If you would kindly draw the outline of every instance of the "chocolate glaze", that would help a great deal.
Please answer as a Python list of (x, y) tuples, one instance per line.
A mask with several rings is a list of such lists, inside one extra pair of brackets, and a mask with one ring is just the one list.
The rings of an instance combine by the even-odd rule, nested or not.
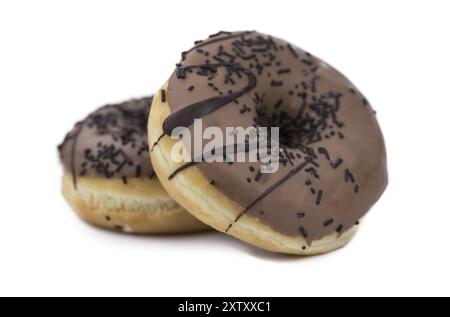
[(139, 99), (135, 99), (119, 104), (105, 106), (88, 115), (83, 121), (76, 123), (74, 127), (66, 136), (63, 142), (58, 147), (62, 163), (65, 169), (72, 174), (74, 187), (76, 188), (77, 177), (84, 176), (94, 176), (108, 178), (119, 178), (127, 185), (127, 178), (154, 177), (154, 172), (149, 157), (149, 148), (147, 138), (147, 121), (152, 100), (152, 96)]
[(255, 32), (220, 32), (204, 41), (198, 42), (193, 48), (182, 54), (182, 60), (169, 80), (165, 97), (172, 111), (163, 124), (163, 130), (167, 136), (177, 126), (186, 126), (193, 130), (192, 123), (195, 118), (203, 118), (203, 127), (218, 126), (225, 134), (225, 127), (274, 126), (280, 127), (281, 152), (280, 157), (281, 166), (275, 174), (260, 174), (260, 168), (264, 163), (215, 163), (187, 164), (172, 174), (171, 179), (191, 166), (197, 166), (207, 179), (226, 196), (242, 207), (241, 211), (229, 228), (245, 214), (258, 219), (278, 232), (291, 236), (303, 236), (308, 244), (334, 232), (342, 233), (352, 227), (378, 199), (387, 185), (386, 157), (383, 138), (373, 111), (367, 100), (345, 76), (321, 60), (283, 40)]

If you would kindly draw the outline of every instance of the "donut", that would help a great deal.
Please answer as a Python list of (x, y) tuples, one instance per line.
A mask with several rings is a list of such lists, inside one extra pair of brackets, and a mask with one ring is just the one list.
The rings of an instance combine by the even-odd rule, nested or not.
[[(356, 87), (340, 72), (322, 60), (286, 41), (253, 31), (239, 32), (219, 32), (202, 41), (197, 41), (191, 49), (182, 53), (182, 57), (171, 77), (155, 95), (149, 119), (149, 141), (152, 145), (151, 156), (155, 170), (162, 184), (175, 200), (198, 219), (216, 229), (262, 249), (288, 254), (309, 255), (325, 253), (344, 246), (354, 235), (362, 218), (379, 198), (387, 186), (386, 152), (383, 137), (374, 112), (368, 101)], [(172, 149), (180, 142), (174, 134), (178, 126), (188, 128), (193, 142), (195, 135), (195, 119), (201, 119), (203, 132), (209, 127), (218, 128), (225, 135), (227, 127), (279, 127), (278, 153), (279, 168), (273, 173), (262, 172), (267, 165), (262, 160), (241, 162), (197, 160), (186, 142), (182, 143), (191, 160), (179, 162), (171, 154)]]
[(178, 233), (205, 230), (206, 226), (188, 213), (169, 196), (156, 177), (150, 161), (147, 137), (147, 120), (152, 97), (146, 97), (112, 105), (107, 105), (98, 109), (76, 124), (58, 147), (60, 157), (64, 171), (62, 179), (62, 191), (66, 200), (79, 216), (90, 223), (122, 232), (142, 234), (153, 233)]

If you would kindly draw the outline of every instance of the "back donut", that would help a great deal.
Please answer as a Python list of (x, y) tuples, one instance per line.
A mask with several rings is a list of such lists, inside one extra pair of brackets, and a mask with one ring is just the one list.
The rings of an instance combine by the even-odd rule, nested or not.
[(147, 138), (147, 121), (152, 97), (135, 99), (119, 104), (105, 106), (93, 112), (71, 130), (58, 148), (64, 170), (63, 181), (63, 195), (75, 211), (85, 220), (96, 225), (128, 233), (178, 233), (204, 230), (208, 227), (189, 214), (170, 197), (157, 179), (150, 161)]

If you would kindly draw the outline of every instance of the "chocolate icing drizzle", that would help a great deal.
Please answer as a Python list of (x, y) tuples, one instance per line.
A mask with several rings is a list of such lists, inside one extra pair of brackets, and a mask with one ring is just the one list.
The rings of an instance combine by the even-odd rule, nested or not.
[(153, 177), (154, 173), (148, 154), (147, 129), (147, 120), (152, 100), (152, 96), (139, 99), (135, 99), (122, 103), (102, 107), (90, 114), (82, 121), (78, 122), (72, 130), (66, 136), (64, 140), (58, 147), (61, 160), (65, 169), (71, 172), (74, 188), (77, 189), (77, 177), (90, 176), (109, 178), (120, 178), (126, 185), (128, 178)]
[(362, 217), (382, 193), (387, 183), (384, 145), (381, 133), (367, 99), (339, 72), (321, 60), (285, 41), (255, 32), (220, 32), (204, 41), (198, 41), (194, 47), (182, 54), (182, 59), (169, 81), (168, 88), (164, 93), (164, 102), (168, 101), (172, 112), (163, 123), (164, 134), (169, 136), (176, 127), (182, 126), (191, 128), (195, 119), (203, 118), (203, 126), (218, 126), (224, 130), (228, 126), (280, 127), (280, 170), (273, 174), (260, 174), (261, 163), (188, 163), (173, 172), (170, 179), (192, 166), (197, 166), (215, 187), (243, 207), (233, 223), (238, 221), (244, 214), (256, 218), (280, 232), (292, 236), (301, 235), (309, 243), (335, 231), (341, 233), (349, 228)]
[[(293, 169), (280, 180), (262, 193), (250, 204), (235, 218), (234, 222), (236, 222), (254, 206), (260, 201), (263, 199), (276, 189), (283, 184), (289, 179), (300, 171), (308, 164), (310, 159), (308, 159)], [(231, 223), (226, 230), (226, 233), (232, 227), (233, 223)]]
[[(219, 156), (223, 156), (224, 161), (226, 159), (227, 151), (232, 149), (232, 153), (247, 153), (253, 148), (247, 143), (243, 144), (237, 144), (226, 146), (221, 147), (223, 148), (218, 149), (214, 149), (214, 153), (211, 152), (207, 154), (208, 158), (216, 157)], [(199, 159), (195, 159), (190, 162), (184, 164), (179, 167), (173, 172), (169, 175), (168, 179), (171, 180), (180, 173), (187, 169), (196, 165), (206, 160), (206, 157), (203, 156)]]
[(213, 73), (217, 72), (217, 67), (226, 67), (228, 72), (241, 72), (247, 76), (248, 80), (248, 84), (244, 87), (234, 92), (219, 96), (212, 97), (198, 102), (170, 114), (165, 120), (163, 124), (163, 130), (166, 135), (170, 135), (175, 128), (183, 126), (187, 127), (194, 123), (194, 119), (202, 118), (213, 112), (217, 111), (222, 106), (226, 105), (252, 90), (256, 85), (256, 77), (251, 71), (242, 67), (238, 64), (205, 64), (201, 65), (198, 65), (182, 67), (177, 67), (177, 74), (184, 74), (187, 70), (200, 69), (206, 70)]

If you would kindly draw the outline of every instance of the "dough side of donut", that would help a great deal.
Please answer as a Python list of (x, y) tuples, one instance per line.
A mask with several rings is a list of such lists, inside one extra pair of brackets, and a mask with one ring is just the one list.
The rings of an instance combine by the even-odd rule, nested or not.
[[(236, 217), (241, 211), (241, 207), (227, 197), (210, 184), (198, 168), (194, 166), (185, 170), (169, 181), (168, 176), (184, 163), (175, 163), (170, 157), (172, 146), (177, 142), (166, 135), (153, 148), (151, 152), (152, 164), (163, 186), (176, 201), (198, 219), (219, 231), (225, 232), (231, 222), (232, 224)], [(322, 254), (342, 247), (349, 242), (356, 231), (357, 225), (340, 234), (335, 233), (314, 241), (309, 247), (302, 236), (292, 237), (278, 233), (268, 226), (260, 222), (257, 218), (244, 215), (231, 228), (228, 233), (233, 236), (255, 246), (269, 251), (289, 254), (306, 255)], [(149, 144), (154, 144), (163, 133), (162, 126), (165, 119), (170, 113), (169, 103), (161, 103), (160, 89), (153, 100), (148, 128), (149, 138)], [(167, 83), (161, 88), (167, 90)]]
[(74, 189), (71, 173), (65, 172), (62, 179), (62, 191), (65, 198), (70, 205), (82, 219), (98, 226), (117, 230), (128, 233), (144, 234), (148, 233), (155, 234), (183, 233), (207, 230), (209, 228), (189, 214), (170, 197), (156, 178), (150, 179), (129, 178), (126, 185), (119, 179), (106, 179), (95, 177), (77, 177), (77, 190)]

